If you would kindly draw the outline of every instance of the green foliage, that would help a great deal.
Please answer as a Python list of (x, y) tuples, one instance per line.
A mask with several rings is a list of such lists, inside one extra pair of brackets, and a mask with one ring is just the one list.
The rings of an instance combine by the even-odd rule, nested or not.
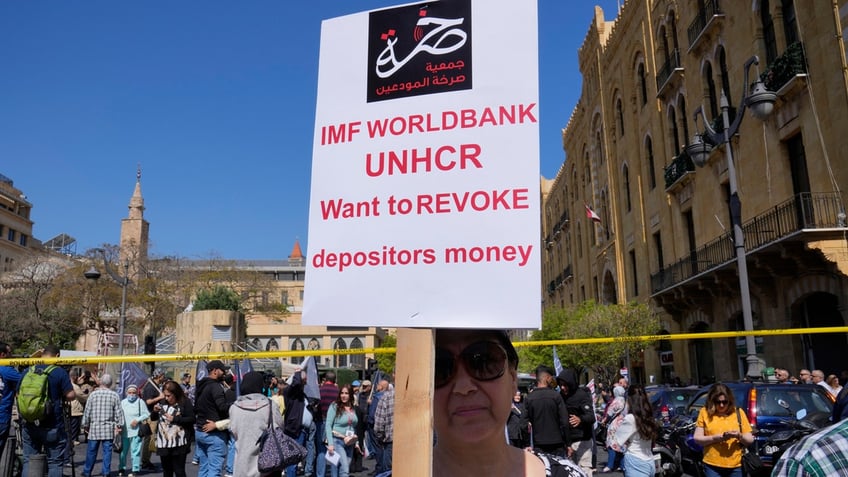
[[(389, 374), (395, 370), (396, 358), (396, 353), (383, 353), (375, 355), (375, 359), (377, 360), (379, 369)], [(389, 334), (385, 337), (380, 345), (380, 348), (394, 348), (397, 344), (397, 336)]]
[(192, 310), (194, 311), (211, 310), (224, 310), (242, 312), (241, 298), (237, 292), (229, 287), (221, 285), (217, 285), (211, 288), (203, 288), (198, 291)]
[[(657, 334), (660, 329), (659, 321), (651, 312), (647, 305), (634, 303), (611, 305), (600, 305), (590, 300), (574, 307), (545, 309), (541, 330), (533, 333), (531, 341), (606, 337), (631, 337)], [(632, 357), (651, 343), (639, 340), (622, 340), (611, 343), (569, 345), (557, 346), (557, 352), (564, 367), (580, 371), (590, 368), (601, 381), (611, 381), (628, 351)], [(552, 365), (552, 346), (540, 346), (538, 347), (525, 347), (520, 350), (522, 371), (531, 371), (540, 364)]]

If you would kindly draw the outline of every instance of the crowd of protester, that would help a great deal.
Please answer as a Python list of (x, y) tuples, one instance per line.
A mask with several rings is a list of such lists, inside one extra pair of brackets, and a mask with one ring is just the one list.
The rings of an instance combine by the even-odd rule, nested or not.
[[(73, 465), (73, 447), (86, 442), (82, 476), (91, 477), (101, 453), (100, 475), (110, 475), (115, 461), (119, 477), (133, 477), (146, 471), (160, 471), (149, 458), (158, 455), (164, 477), (185, 477), (187, 464), (197, 465), (199, 477), (259, 477), (257, 441), (270, 421), (306, 449), (306, 458), (276, 474), (343, 477), (365, 472), (364, 459), (373, 459), (375, 468), (369, 475), (390, 476), (393, 456), (394, 392), (390, 376), (380, 373), (373, 378), (339, 385), (335, 372), (327, 371), (317, 383), (310, 383), (308, 372), (299, 368), (285, 381), (269, 373), (250, 371), (239, 377), (222, 361), (205, 362), (204, 375), (193, 385), (191, 373), (183, 373), (177, 382), (168, 378), (164, 370), (156, 367), (143, 383), (125, 385), (116, 393), (115, 380), (108, 372), (95, 377), (90, 371), (36, 365), (23, 370), (0, 365), (0, 453), (9, 435), (15, 392), (27, 372), (46, 372), (51, 411), (37, 422), (21, 421), (24, 476), (33, 454), (45, 455), (48, 477), (61, 477), (63, 466)], [(626, 476), (654, 476), (652, 446), (660, 430), (644, 387), (621, 376), (608, 388), (601, 386), (591, 392), (579, 383), (577, 374), (569, 368), (556, 372), (545, 364), (535, 367), (535, 383), (526, 395), (516, 390), (517, 355), (505, 335), (493, 331), (487, 340), (450, 330), (437, 333), (434, 469), (439, 467), (444, 475), (457, 475), (477, 453), (484, 463), (486, 456), (498, 455), (503, 464), (526, 468), (526, 475), (539, 475), (537, 467), (542, 465), (547, 475), (590, 476), (603, 465), (602, 473), (623, 470)], [(695, 426), (694, 440), (704, 448), (704, 465), (708, 475), (733, 475), (741, 466), (742, 450), (754, 441), (751, 424), (726, 385), (712, 384)], [(848, 390), (836, 375), (801, 368), (796, 379), (786, 368), (775, 368), (772, 381), (784, 384), (815, 384), (823, 387), (835, 400), (833, 419), (837, 424), (815, 434), (840, 449), (848, 449)], [(450, 404), (479, 394), (486, 394), (501, 432), (483, 445), (490, 429), (455, 427), (464, 413), (474, 414), (468, 404)], [(790, 450), (794, 462), (779, 462), (775, 471), (823, 465), (821, 446), (808, 440)], [(596, 464), (596, 444), (606, 446), (608, 461)], [(59, 357), (59, 350), (53, 345), (44, 348), (42, 357)], [(11, 346), (0, 342), (0, 358), (12, 356)], [(504, 451), (502, 445), (523, 451), (519, 454)], [(308, 384), (318, 389), (314, 396), (306, 392)], [(595, 431), (600, 426), (607, 432), (602, 438)]]

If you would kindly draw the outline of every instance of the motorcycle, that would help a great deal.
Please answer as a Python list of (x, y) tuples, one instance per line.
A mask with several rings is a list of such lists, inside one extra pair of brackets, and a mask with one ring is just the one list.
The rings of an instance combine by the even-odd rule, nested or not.
[(670, 423), (661, 427), (660, 433), (652, 450), (656, 460), (658, 459), (657, 471), (656, 475), (663, 477), (679, 477), (685, 473), (691, 476), (704, 477), (704, 472), (702, 464), (702, 457), (703, 451), (702, 447), (695, 443), (693, 437), (696, 421), (688, 416), (680, 416)]
[[(769, 458), (773, 466), (776, 463), (787, 449), (806, 436), (816, 432), (829, 423), (827, 414), (819, 413), (808, 416), (806, 409), (800, 409), (794, 413), (796, 418), (785, 423), (791, 428), (775, 432), (767, 439), (762, 451), (763, 456)], [(785, 400), (781, 399), (776, 402), (781, 406), (792, 413), (790, 406)]]

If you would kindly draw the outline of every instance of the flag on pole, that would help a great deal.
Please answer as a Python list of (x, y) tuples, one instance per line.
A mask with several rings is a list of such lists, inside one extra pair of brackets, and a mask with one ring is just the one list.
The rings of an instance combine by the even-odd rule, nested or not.
[(138, 363), (132, 362), (122, 363), (121, 370), (121, 374), (117, 391), (119, 395), (123, 399), (126, 395), (126, 389), (131, 385), (136, 385), (139, 390), (139, 395), (142, 388), (148, 380), (148, 376), (141, 366)]
[(208, 372), (206, 368), (207, 364), (206, 360), (200, 359), (202, 360), (198, 360), (195, 376), (195, 383), (198, 383), (208, 375)]
[(234, 380), (236, 388), (236, 396), (239, 397), (241, 396), (240, 383), (246, 373), (254, 371), (250, 359), (237, 359), (233, 368)]
[(302, 370), (306, 372), (306, 384), (304, 388), (304, 394), (309, 398), (320, 399), (320, 392), (319, 387), (317, 367), (315, 359), (313, 356), (309, 356), (302, 364)]
[(563, 368), (555, 346), (553, 346), (553, 362), (555, 370), (557, 376), (562, 372)]
[(597, 223), (601, 223), (601, 219), (593, 210), (588, 204), (584, 204), (586, 209), (586, 217)]

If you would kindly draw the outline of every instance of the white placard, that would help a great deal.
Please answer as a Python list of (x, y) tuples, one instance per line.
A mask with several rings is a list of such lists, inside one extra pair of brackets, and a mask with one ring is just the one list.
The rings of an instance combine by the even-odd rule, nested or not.
[(538, 328), (540, 324), (540, 202), (537, 7), (535, 0), (456, 0), (410, 5), (324, 20), (322, 27), (309, 222), (309, 247), (303, 314), (303, 323), (346, 326)]

